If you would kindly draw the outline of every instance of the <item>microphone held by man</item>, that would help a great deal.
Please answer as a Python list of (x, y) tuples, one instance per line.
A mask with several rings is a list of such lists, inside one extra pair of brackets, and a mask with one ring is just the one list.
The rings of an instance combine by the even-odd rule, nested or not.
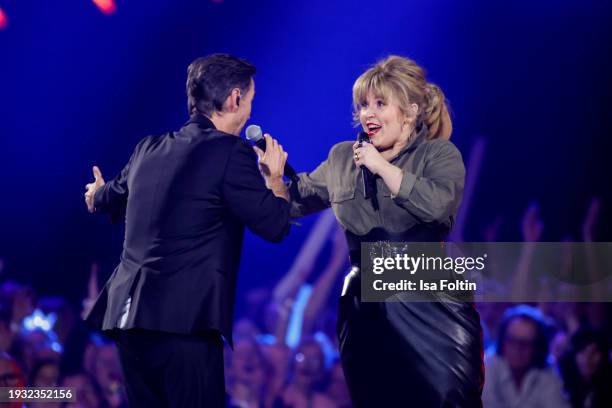
[[(271, 136), (268, 134), (263, 134), (260, 126), (252, 124), (248, 126), (245, 132), (247, 140), (254, 144), (254, 148), (256, 148), (265, 152), (267, 149), (267, 140), (266, 136)], [(284, 169), (284, 176), (285, 176), (295, 183), (297, 183), (299, 179), (296, 172), (291, 165), (287, 162), (285, 162)], [(280, 146), (282, 150), (282, 145), (280, 145)]]

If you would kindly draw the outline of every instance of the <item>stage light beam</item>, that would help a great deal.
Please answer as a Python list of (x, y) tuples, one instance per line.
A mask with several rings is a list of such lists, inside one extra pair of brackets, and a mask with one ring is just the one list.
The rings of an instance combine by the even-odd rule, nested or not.
[(92, 0), (93, 2), (96, 6), (103, 14), (110, 15), (115, 13), (116, 9), (116, 4), (114, 0)]
[(8, 17), (1, 7), (0, 9), (0, 30), (5, 29), (8, 25)]

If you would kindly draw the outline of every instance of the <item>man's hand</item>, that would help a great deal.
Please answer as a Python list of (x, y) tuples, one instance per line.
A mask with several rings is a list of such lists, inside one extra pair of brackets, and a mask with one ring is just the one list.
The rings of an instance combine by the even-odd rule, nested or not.
[(264, 135), (266, 143), (266, 148), (265, 152), (256, 146), (253, 147), (258, 156), (260, 169), (265, 180), (282, 178), (284, 173), (284, 169), (288, 154), (285, 152), (280, 144), (268, 134)]
[(256, 146), (253, 147), (258, 157), (260, 171), (265, 180), (267, 187), (272, 190), (275, 196), (283, 198), (289, 202), (289, 195), (286, 187), (283, 181), (283, 177), (285, 165), (288, 155), (279, 143), (268, 134), (265, 134), (266, 148), (265, 152)]
[(94, 205), (93, 201), (94, 199), (94, 195), (98, 188), (104, 186), (105, 182), (103, 178), (100, 170), (97, 166), (93, 166), (92, 170), (94, 177), (94, 182), (92, 183), (86, 184), (85, 189), (87, 190), (84, 196), (88, 211), (91, 213), (94, 212)]

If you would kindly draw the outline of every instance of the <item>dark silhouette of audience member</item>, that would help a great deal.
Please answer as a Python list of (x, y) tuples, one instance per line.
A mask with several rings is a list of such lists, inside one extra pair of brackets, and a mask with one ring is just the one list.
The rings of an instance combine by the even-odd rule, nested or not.
[(569, 395), (572, 406), (576, 408), (589, 408), (612, 407), (612, 369), (610, 361), (610, 347), (605, 335), (600, 331), (587, 328), (581, 328), (572, 336), (570, 350), (560, 359), (559, 366), (564, 382), (565, 388)]

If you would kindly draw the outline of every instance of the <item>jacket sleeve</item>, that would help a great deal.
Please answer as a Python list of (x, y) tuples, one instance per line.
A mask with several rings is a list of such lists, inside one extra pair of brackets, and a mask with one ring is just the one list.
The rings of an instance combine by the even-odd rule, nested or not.
[(328, 186), (328, 180), (330, 173), (331, 160), (330, 159), (332, 153), (330, 151), (330, 156), (315, 169), (309, 173), (298, 173), (299, 180), (297, 184), (290, 185), (291, 201), (291, 214), (292, 218), (298, 218), (330, 207), (330, 200)]
[(124, 219), (126, 211), (128, 195), (129, 194), (127, 181), (131, 167), (141, 147), (146, 139), (146, 137), (137, 145), (128, 162), (115, 178), (107, 182), (94, 193), (94, 207), (96, 212), (106, 213), (110, 215), (111, 222), (115, 223)]
[(286, 236), (289, 230), (289, 220), (290, 205), (285, 199), (277, 197), (267, 188), (258, 168), (255, 152), (244, 140), (238, 140), (234, 146), (227, 163), (224, 176), (223, 189), (223, 194), (232, 212), (236, 216), (257, 235), (269, 241), (278, 242)]
[(424, 165), (423, 176), (417, 176), (409, 171), (404, 171), (398, 195), (393, 196), (394, 202), (424, 222), (444, 221), (455, 213), (460, 204), (463, 192), (465, 175), (465, 169), (460, 152), (450, 141), (439, 141), (433, 145)]

